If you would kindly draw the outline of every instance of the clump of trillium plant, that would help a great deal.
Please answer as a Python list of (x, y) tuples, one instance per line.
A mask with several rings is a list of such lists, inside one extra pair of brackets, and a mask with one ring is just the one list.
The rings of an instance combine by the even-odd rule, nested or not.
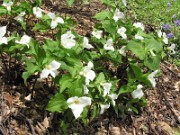
[[(114, 110), (117, 115), (124, 113), (129, 110), (136, 112), (135, 104), (142, 103), (140, 107), (145, 103), (144, 90), (148, 87), (156, 87), (156, 82), (155, 77), (160, 71), (159, 66), (162, 56), (164, 44), (168, 44), (168, 40), (166, 34), (161, 31), (156, 34), (148, 33), (147, 35), (144, 31), (144, 25), (140, 22), (132, 22), (119, 8), (114, 5), (108, 10), (103, 11), (94, 16), (98, 21), (93, 30), (90, 37), (84, 37), (76, 33), (72, 28), (73, 22), (68, 16), (64, 18), (55, 13), (41, 9), (40, 4), (36, 6), (32, 7), (32, 3), (26, 2), (19, 4), (10, 2), (8, 3), (4, 3), (1, 8), (5, 10), (4, 14), (8, 14), (14, 17), (14, 19), (23, 24), (26, 24), (26, 15), (32, 15), (38, 19), (38, 21), (33, 28), (34, 31), (44, 32), (56, 30), (53, 36), (55, 39), (46, 38), (41, 44), (27, 32), (22, 35), (15, 33), (11, 33), (9, 37), (5, 36), (7, 32), (7, 26), (0, 26), (0, 47), (7, 53), (12, 55), (15, 53), (20, 57), (25, 66), (25, 70), (22, 76), (24, 79), (25, 84), (27, 84), (27, 79), (34, 74), (39, 80), (51, 78), (52, 81), (57, 90), (55, 95), (50, 100), (46, 108), (49, 112), (56, 112), (63, 113), (64, 116), (72, 115), (76, 119), (81, 118), (85, 124), (96, 116), (102, 114), (110, 108)], [(127, 4), (125, 0), (122, 1), (122, 6), (126, 6)], [(109, 67), (112, 66), (114, 70)], [(127, 68), (121, 68), (125, 66)], [(16, 9), (18, 7), (18, 12)]]

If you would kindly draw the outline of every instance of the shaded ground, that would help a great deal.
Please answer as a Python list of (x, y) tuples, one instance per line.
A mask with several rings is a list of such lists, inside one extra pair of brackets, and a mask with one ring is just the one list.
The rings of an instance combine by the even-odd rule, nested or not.
[[(149, 89), (145, 91), (148, 103), (147, 102), (147, 107), (142, 108), (139, 115), (131, 114), (123, 121), (117, 118), (108, 112), (96, 119), (87, 127), (84, 127), (79, 121), (68, 129), (68, 134), (72, 134), (77, 133), (83, 135), (104, 135), (108, 134), (113, 135), (158, 135), (162, 134), (167, 135), (172, 135), (176, 132), (180, 132), (180, 69), (173, 65), (167, 62), (162, 62), (161, 65), (162, 75), (157, 80), (157, 88), (153, 89)], [(11, 67), (12, 73), (6, 72), (5, 67), (1, 62), (0, 79), (0, 118), (0, 134), (7, 135), (34, 135), (36, 134), (41, 135), (45, 134), (50, 135), (58, 135), (62, 134), (59, 129), (59, 118), (64, 116), (55, 113), (53, 114), (45, 111), (45, 107), (47, 104), (49, 99), (55, 92), (54, 90), (50, 90), (48, 85), (46, 85), (42, 82), (38, 82), (33, 87), (34, 78), (30, 78), (28, 86), (23, 85), (23, 81), (20, 77), (22, 67), (20, 63), (13, 63), (13, 59)], [(65, 8), (63, 1), (61, 3), (48, 1), (45, 2), (44, 9), (48, 10), (55, 11), (62, 16), (69, 15), (79, 23), (75, 29), (79, 34), (88, 36), (91, 32), (94, 23), (94, 19), (90, 18), (102, 9), (106, 8), (106, 6), (102, 5), (96, 0), (92, 0), (90, 4), (81, 6), (81, 3), (76, 3), (76, 6), (72, 8)], [(33, 100), (29, 96), (33, 88), (35, 89)], [(31, 33), (37, 38), (44, 38), (38, 33)], [(8, 61), (10, 57), (4, 54), (6, 64)]]

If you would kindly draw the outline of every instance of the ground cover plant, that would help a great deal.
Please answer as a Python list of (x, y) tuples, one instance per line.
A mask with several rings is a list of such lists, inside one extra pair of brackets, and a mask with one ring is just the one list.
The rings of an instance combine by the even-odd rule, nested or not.
[[(126, 1), (108, 1), (104, 0), (100, 1), (107, 7), (92, 17), (96, 20), (91, 33), (88, 35), (80, 35), (74, 30), (75, 22), (68, 16), (62, 16), (54, 12), (41, 7), (44, 3), (41, 1), (13, 1), (5, 0), (0, 8), (2, 17), (8, 18), (9, 23), (16, 21), (16, 25), (19, 25), (20, 30), (8, 30), (9, 25), (4, 22), (0, 29), (2, 66), (7, 75), (7, 83), (11, 84), (14, 80), (13, 76), (9, 76), (16, 73), (9, 70), (20, 63), (22, 70), (19, 75), (23, 78), (24, 86), (26, 90), (31, 91), (30, 95), (25, 100), (33, 100), (35, 96), (37, 83), (43, 84), (41, 87), (52, 94), (48, 96), (49, 102), (43, 105), (47, 111), (60, 114), (59, 124), (61, 133), (66, 134), (70, 126), (77, 122), (81, 122), (81, 124), (87, 127), (96, 119), (106, 112), (110, 111), (114, 115), (122, 120), (126, 118), (127, 114), (139, 113), (142, 107), (146, 105), (146, 99), (144, 95), (144, 90), (149, 87), (156, 87), (156, 82), (155, 77), (161, 74), (160, 65), (161, 60), (166, 56), (165, 52), (176, 52), (174, 47), (168, 46), (169, 42), (168, 34), (165, 30), (160, 28), (155, 32), (145, 32), (145, 27), (142, 22), (136, 21), (132, 21), (130, 16), (127, 16), (128, 12), (123, 12), (127, 7)], [(41, 40), (30, 34), (35, 32), (46, 36)], [(72, 6), (73, 1), (69, 1), (67, 5)], [(6, 60), (8, 55), (8, 61)]]

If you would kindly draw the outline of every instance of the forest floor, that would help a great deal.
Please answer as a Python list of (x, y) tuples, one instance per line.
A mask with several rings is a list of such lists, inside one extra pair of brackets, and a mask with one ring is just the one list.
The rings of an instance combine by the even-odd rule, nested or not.
[[(161, 68), (161, 76), (157, 80), (157, 87), (155, 88), (145, 90), (145, 96), (147, 99), (147, 106), (141, 109), (139, 114), (135, 114), (127, 115), (126, 119), (123, 120), (115, 116), (108, 112), (92, 121), (87, 127), (83, 126), (80, 122), (70, 126), (67, 130), (68, 134), (77, 135), (77, 134), (82, 135), (180, 135), (180, 68), (166, 61), (162, 61), (160, 66)], [(12, 68), (14, 74), (6, 72), (5, 65), (1, 64), (0, 67), (0, 116), (0, 134), (5, 135), (45, 135), (43, 134), (52, 135), (59, 135), (64, 134), (59, 129), (59, 122), (58, 120), (62, 115), (51, 113), (45, 110), (47, 104), (49, 99), (54, 93), (54, 91), (47, 91), (42, 82), (37, 83), (33, 86), (33, 77), (30, 81), (28, 87), (24, 85), (21, 75), (23, 69), (20, 62), (15, 64)], [(92, 0), (88, 5), (82, 5), (82, 3), (77, 3), (72, 8), (68, 8), (63, 1), (59, 2), (58, 0), (50, 1), (47, 0), (42, 7), (45, 10), (55, 11), (61, 15), (59, 16), (70, 16), (78, 23), (75, 29), (76, 32), (81, 35), (86, 36), (90, 35), (95, 21), (92, 17), (101, 10), (108, 8), (104, 5), (100, 4), (98, 0)], [(29, 87), (34, 87), (34, 96), (32, 100), (28, 96), (31, 92)], [(41, 37), (39, 33), (32, 33), (36, 39)], [(2, 54), (6, 58), (6, 62), (10, 59), (6, 54)]]

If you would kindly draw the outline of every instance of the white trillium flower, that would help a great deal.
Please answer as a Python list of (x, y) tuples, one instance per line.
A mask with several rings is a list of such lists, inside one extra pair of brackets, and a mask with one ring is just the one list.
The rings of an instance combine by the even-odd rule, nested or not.
[(89, 49), (94, 48), (90, 43), (89, 45), (89, 41), (87, 37), (84, 37), (83, 39), (83, 43), (82, 44), (84, 48)]
[(19, 44), (26, 45), (29, 49), (29, 44), (31, 37), (30, 37), (27, 35), (23, 35), (20, 40), (21, 41), (16, 40), (15, 42)]
[(109, 50), (114, 51), (113, 42), (112, 38), (108, 39), (110, 40), (107, 40), (106, 44), (104, 45), (104, 49), (107, 50)]
[(42, 18), (42, 12), (45, 10), (40, 9), (42, 8), (37, 7), (33, 7), (33, 14), (38, 18)]
[(126, 8), (127, 4), (126, 0), (122, 0), (123, 3)]
[(107, 95), (112, 99), (112, 103), (114, 107), (115, 105), (115, 101), (118, 97), (118, 94), (113, 94), (115, 93)]
[(76, 37), (70, 32), (72, 31), (69, 31), (65, 33), (66, 34), (61, 35), (61, 43), (64, 48), (69, 49), (70, 49), (75, 46), (76, 43), (74, 39)]
[(125, 53), (126, 49), (126, 46), (122, 46), (121, 49), (118, 50), (118, 51), (121, 55), (126, 56), (126, 51)]
[(14, 18), (16, 20), (20, 22), (23, 22), (23, 17), (26, 13), (25, 12), (21, 12), (19, 15)]
[(127, 35), (125, 34), (126, 30), (126, 28), (124, 27), (120, 27), (122, 28), (119, 28), (117, 32), (123, 39), (127, 39)]
[(11, 1), (7, 3), (5, 2), (3, 2), (2, 6), (7, 7), (5, 8), (9, 11), (11, 11), (11, 7), (13, 4), (13, 2)]
[(103, 114), (105, 110), (109, 108), (110, 106), (110, 104), (105, 104), (107, 105), (101, 104), (100, 105), (101, 109), (100, 114)]
[(1, 27), (0, 28), (0, 45), (3, 44), (7, 44), (7, 38), (3, 36), (6, 34), (6, 30), (7, 26), (3, 26)]
[(124, 17), (124, 13), (119, 11), (119, 9), (116, 9), (114, 13), (113, 19), (114, 19), (116, 23), (119, 19), (123, 19)]
[(83, 108), (87, 106), (90, 106), (91, 104), (91, 98), (85, 96), (77, 98), (79, 97), (76, 96), (74, 97), (72, 97), (67, 100), (68, 106), (70, 108), (71, 108), (74, 115), (76, 119), (79, 117), (81, 116), (79, 115), (83, 112)]
[(83, 85), (84, 91), (84, 95), (85, 95), (89, 93), (89, 89), (88, 89), (87, 85)]
[(48, 15), (52, 20), (51, 23), (51, 29), (53, 29), (57, 27), (58, 23), (63, 24), (64, 24), (64, 20), (60, 17), (56, 17), (55, 13), (49, 12)]
[(83, 75), (86, 79), (86, 85), (88, 85), (89, 81), (89, 80), (93, 81), (96, 75), (94, 71), (90, 69), (94, 68), (93, 67), (93, 63), (91, 62), (89, 62), (87, 66), (86, 65), (81, 73), (80, 71), (80, 75)]
[(171, 46), (167, 47), (168, 51), (169, 49), (173, 54), (177, 53), (175, 52), (176, 44), (172, 43)]
[(162, 30), (158, 30), (158, 32), (157, 33), (159, 38), (163, 38), (163, 42), (166, 44), (168, 44), (168, 39), (166, 33), (161, 31)]
[(158, 70), (155, 70), (155, 71), (148, 75), (148, 79), (151, 83), (154, 88), (156, 86), (156, 82), (154, 76), (155, 78), (155, 76), (158, 72)]
[(54, 59), (50, 64), (45, 66), (45, 67), (42, 71), (40, 75), (40, 77), (41, 79), (48, 78), (49, 74), (50, 75), (54, 78), (57, 76), (58, 72), (57, 70), (60, 68), (61, 65), (62, 64), (56, 61)]
[(94, 31), (93, 30), (92, 35), (98, 39), (100, 39), (102, 36), (103, 31), (101, 30), (96, 30), (98, 31)]
[(137, 33), (135, 36), (135, 39), (140, 40), (144, 40), (144, 38)]
[(143, 24), (141, 22), (137, 22), (133, 24), (134, 27), (142, 29), (144, 32), (144, 28), (145, 29)]
[(112, 86), (112, 83), (101, 83), (101, 85), (103, 88), (104, 89), (103, 94), (104, 98), (108, 93), (109, 95), (110, 90)]
[(131, 93), (131, 94), (134, 99), (139, 98), (137, 99), (141, 99), (142, 98), (144, 94), (142, 90), (143, 86), (139, 84), (137, 87), (138, 88)]

